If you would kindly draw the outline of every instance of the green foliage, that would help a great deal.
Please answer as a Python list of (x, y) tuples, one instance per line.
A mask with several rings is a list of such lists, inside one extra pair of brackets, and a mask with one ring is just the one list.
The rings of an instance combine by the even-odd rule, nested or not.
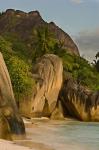
[(23, 55), (18, 56), (13, 50), (12, 44), (4, 39), (4, 38), (0, 36), (0, 50), (2, 53), (4, 57), (6, 64), (8, 68), (9, 73), (11, 78), (12, 83), (15, 95), (17, 100), (19, 100), (22, 96), (31, 94), (33, 87), (35, 84), (34, 80), (30, 77), (31, 64), (30, 66), (24, 59), (20, 58)]
[[(64, 48), (64, 41), (56, 41), (54, 37), (54, 36), (51, 35), (51, 33), (49, 34), (48, 28), (45, 28), (45, 30), (38, 30), (37, 33), (37, 39), (38, 37), (36, 53), (36, 58), (41, 56), (46, 53), (52, 53), (57, 55), (62, 58), (63, 62), (64, 70), (65, 71), (71, 74), (71, 75), (78, 83), (87, 87), (93, 90), (95, 90), (99, 89), (99, 74), (95, 68), (95, 67), (90, 64), (89, 63), (88, 61), (84, 59), (84, 58), (69, 54), (67, 50), (65, 49)], [(98, 55), (97, 56), (98, 58)]]
[(22, 60), (16, 56), (12, 56), (9, 60), (7, 64), (11, 78), (11, 79), (15, 93), (18, 98), (21, 94), (21, 96), (27, 94), (25, 95), (31, 94), (33, 87), (34, 83), (35, 83), (33, 79), (31, 78), (29, 72), (30, 74), (30, 67)]
[[(31, 93), (32, 88), (35, 84), (33, 80), (30, 76), (31, 72), (30, 72), (33, 61), (35, 64), (35, 59), (47, 53), (52, 53), (58, 55), (63, 61), (64, 71), (71, 75), (79, 84), (86, 86), (93, 90), (99, 90), (99, 73), (96, 66), (97, 65), (99, 65), (99, 60), (96, 61), (96, 65), (91, 65), (88, 61), (84, 59), (84, 58), (69, 54), (65, 48), (64, 50), (64, 41), (58, 41), (56, 40), (54, 35), (50, 32), (47, 26), (46, 26), (39, 29), (33, 29), (33, 37), (30, 39), (35, 39), (29, 43), (27, 41), (23, 41), (19, 36), (15, 34), (5, 33), (2, 38), (0, 35), (0, 50), (3, 54), (11, 77), (11, 79), (16, 97), (30, 93)], [(97, 57), (98, 59), (98, 54)]]
[(68, 54), (66, 54), (62, 57), (64, 65), (64, 70), (71, 73), (73, 78), (78, 82), (78, 84), (84, 85), (84, 86), (88, 87), (93, 90), (98, 90), (99, 88), (99, 74), (95, 68), (95, 67), (90, 64), (89, 63), (88, 61), (81, 57), (74, 56), (67, 53)]
[(12, 44), (4, 39), (1, 35), (0, 38), (0, 53), (1, 51), (6, 62), (10, 59), (9, 58), (13, 55), (12, 47), (11, 46)]
[(6, 53), (7, 52), (11, 53), (12, 52), (11, 43), (7, 41), (1, 36), (0, 37), (0, 51)]
[(45, 54), (47, 53), (51, 53), (51, 51), (53, 54), (53, 51), (52, 51), (55, 43), (56, 43), (56, 41), (53, 34), (49, 31), (48, 27), (46, 26), (47, 27), (43, 27), (37, 30), (35, 30), (36, 39), (35, 40), (35, 53), (34, 51), (35, 58), (40, 57)]
[[(19, 38), (17, 34), (6, 33), (5, 35), (4, 33), (4, 38), (6, 41), (7, 42), (11, 43), (11, 48), (12, 46), (13, 51), (16, 55), (22, 59), (29, 59), (29, 55), (30, 55), (28, 48), (25, 42), (24, 42)], [(27, 52), (28, 50), (28, 54)]]

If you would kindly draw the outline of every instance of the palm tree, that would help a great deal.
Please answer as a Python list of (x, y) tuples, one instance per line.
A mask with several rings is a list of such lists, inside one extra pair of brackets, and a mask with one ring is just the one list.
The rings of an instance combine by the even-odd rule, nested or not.
[(35, 52), (36, 57), (39, 57), (47, 53), (49, 53), (50, 49), (50, 42), (53, 37), (53, 35), (49, 30), (47, 26), (45, 27), (43, 27), (37, 30), (37, 38)]
[(99, 52), (98, 52), (95, 57), (96, 57), (96, 61), (95, 59), (94, 62), (95, 67), (99, 73)]
[(95, 57), (97, 58), (95, 59), (99, 58), (99, 52), (98, 52)]

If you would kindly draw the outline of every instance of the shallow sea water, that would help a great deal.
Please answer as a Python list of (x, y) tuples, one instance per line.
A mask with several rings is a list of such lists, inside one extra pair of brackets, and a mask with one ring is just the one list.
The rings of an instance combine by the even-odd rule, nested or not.
[[(53, 150), (99, 150), (99, 123), (94, 123), (74, 121), (34, 121), (35, 127), (33, 124), (33, 127), (29, 128), (26, 129), (27, 134), (27, 138), (32, 142), (32, 141), (36, 143), (41, 143), (45, 145), (45, 147), (47, 147)], [(47, 148), (43, 149), (46, 150), (46, 149)], [(37, 150), (39, 149), (38, 147)]]

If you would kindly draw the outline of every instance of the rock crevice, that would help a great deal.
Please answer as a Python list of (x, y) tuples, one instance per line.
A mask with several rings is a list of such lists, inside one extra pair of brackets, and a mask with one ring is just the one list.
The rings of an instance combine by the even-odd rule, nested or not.
[[(61, 59), (57, 56), (52, 54), (47, 54), (38, 59), (36, 63), (33, 67), (33, 71), (32, 72), (36, 81), (36, 86), (35, 91), (30, 99), (30, 107), (28, 108), (31, 108), (30, 111), (31, 109), (30, 113), (32, 117), (35, 116), (33, 117), (47, 116), (47, 117), (51, 115), (55, 108), (57, 103), (58, 95), (62, 85), (63, 72), (63, 68)], [(26, 106), (26, 101), (22, 101), (20, 108), (20, 109)], [(26, 112), (21, 110), (21, 113), (23, 114)]]

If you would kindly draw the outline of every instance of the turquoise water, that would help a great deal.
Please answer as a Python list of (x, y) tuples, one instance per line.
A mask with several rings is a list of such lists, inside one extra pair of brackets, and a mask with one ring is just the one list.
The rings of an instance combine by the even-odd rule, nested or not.
[(28, 137), (29, 139), (30, 137), (31, 141), (38, 142), (42, 143), (48, 146), (54, 150), (99, 150), (99, 123), (90, 123), (74, 121), (51, 121), (43, 122), (39, 121), (35, 123), (36, 125), (36, 127), (29, 128), (27, 129)]

